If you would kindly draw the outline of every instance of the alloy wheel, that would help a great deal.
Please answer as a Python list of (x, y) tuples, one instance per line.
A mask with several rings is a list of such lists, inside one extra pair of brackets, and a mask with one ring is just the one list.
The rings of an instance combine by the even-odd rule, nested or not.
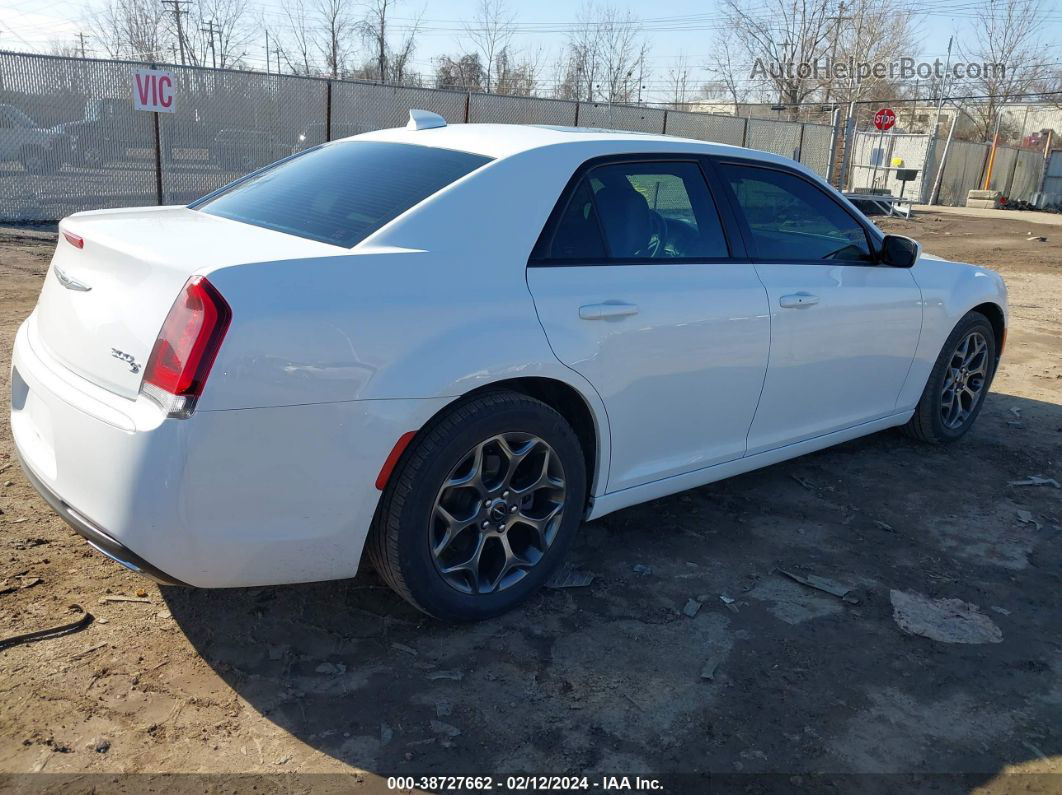
[(976, 408), (986, 387), (988, 375), (988, 343), (983, 333), (979, 331), (973, 331), (962, 338), (955, 349), (947, 366), (941, 395), (940, 408), (942, 421), (945, 427), (951, 430), (955, 430), (963, 426)]
[(524, 578), (542, 559), (556, 537), (562, 521), (566, 494), (564, 472), (560, 458), (548, 443), (531, 433), (509, 432), (492, 436), (469, 450), (448, 475), (438, 493), (431, 516), (429, 542), (432, 557), (437, 570), (451, 587), (466, 594), (486, 594), (505, 590)]

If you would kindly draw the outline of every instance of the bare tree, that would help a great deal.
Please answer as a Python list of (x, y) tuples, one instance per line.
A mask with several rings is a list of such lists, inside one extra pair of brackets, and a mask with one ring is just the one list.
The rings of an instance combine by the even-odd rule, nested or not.
[[(284, 11), (287, 24), (281, 39), (284, 43), (280, 48), (279, 56), (292, 74), (306, 76), (315, 74), (319, 71), (315, 61), (315, 27), (307, 8), (305, 0), (287, 0), (284, 5)], [(281, 71), (279, 60), (276, 68)]]
[[(917, 44), (909, 17), (899, 0), (849, 0), (843, 18), (833, 17), (830, 22), (829, 33), (831, 37), (830, 54), (836, 53), (837, 62), (874, 65), (873, 64), (894, 62), (898, 54), (916, 52)], [(897, 78), (889, 75), (857, 74), (820, 82), (820, 87), (829, 93), (832, 101), (846, 104), (868, 98), (896, 96), (912, 92)], [(876, 110), (867, 105), (862, 112), (870, 116)]]
[(976, 87), (970, 94), (984, 94), (986, 98), (966, 109), (982, 140), (990, 140), (999, 125), (1001, 134), (1014, 135), (1005, 122), (1000, 124), (1001, 113), (1009, 98), (1035, 91), (1050, 77), (1050, 48), (1043, 40), (1040, 32), (1046, 28), (1047, 16), (1039, 0), (982, 0), (979, 10), (980, 23), (975, 29), (972, 42), (959, 44), (959, 52), (969, 64), (977, 63), (981, 67), (979, 76), (970, 75), (963, 85)]
[(584, 3), (577, 15), (577, 26), (570, 33), (557, 71), (560, 76), (555, 93), (558, 98), (585, 101), (594, 101), (594, 87), (597, 81), (599, 66), (598, 60), (599, 50), (597, 28), (594, 18), (594, 6)]
[(751, 87), (735, 58), (730, 36), (725, 32), (718, 36), (713, 45), (713, 53), (709, 62), (704, 66), (706, 70), (716, 75), (716, 79), (704, 84), (702, 91), (708, 97), (724, 97), (733, 104), (733, 113), (740, 116), (740, 106), (747, 101), (751, 92)]
[(677, 57), (667, 73), (667, 83), (670, 108), (678, 110), (686, 110), (691, 96), (690, 69), (688, 57), (683, 53)]
[(636, 98), (647, 76), (646, 62), (648, 44), (640, 29), (640, 24), (630, 11), (588, 2), (581, 8), (577, 18), (578, 24), (569, 34), (561, 67), (557, 95), (563, 98), (588, 101), (629, 102)]
[(115, 58), (124, 56), (149, 62), (163, 60), (168, 50), (167, 32), (162, 5), (154, 0), (108, 0), (105, 4), (89, 14), (86, 24), (94, 38), (108, 55)]
[(364, 17), (357, 26), (371, 53), (371, 61), (355, 72), (361, 77), (398, 84), (418, 81), (411, 67), (416, 45), (416, 37), (419, 26), (419, 16), (407, 30), (406, 35), (396, 47), (392, 46), (390, 36), (392, 29), (390, 15), (397, 5), (397, 0), (370, 0)]
[(778, 103), (794, 107), (808, 99), (818, 88), (818, 81), (806, 66), (819, 61), (826, 50), (830, 25), (831, 0), (761, 0), (754, 4), (743, 0), (724, 0), (728, 29), (753, 64), (748, 78), (768, 80), (777, 93)]
[(229, 68), (239, 65), (241, 59), (246, 53), (246, 48), (258, 33), (258, 27), (251, 15), (247, 0), (197, 0), (192, 23), (183, 30), (187, 49), (194, 63), (204, 65), (215, 65), (219, 68)]
[(524, 56), (517, 56), (510, 52), (509, 48), (503, 48), (495, 58), (495, 74), (494, 93), (513, 96), (534, 96), (536, 89), (539, 65), (541, 58), (541, 50), (535, 51), (532, 55)]
[(483, 91), (486, 80), (486, 71), (477, 53), (461, 55), (457, 57), (445, 56), (436, 59), (435, 80), (435, 87), (442, 88), (460, 89), (470, 91)]
[(497, 71), (496, 59), (500, 53), (508, 50), (514, 33), (515, 14), (508, 9), (505, 0), (479, 0), (473, 20), (465, 27), (465, 33), (473, 45), (467, 49), (478, 54), (485, 70), (485, 91), (491, 94), (494, 84)]
[(311, 9), (311, 15), (317, 29), (314, 39), (315, 45), (324, 59), (326, 72), (335, 79), (344, 73), (350, 53), (350, 37), (355, 25), (351, 13), (352, 0), (313, 0), (314, 4)]

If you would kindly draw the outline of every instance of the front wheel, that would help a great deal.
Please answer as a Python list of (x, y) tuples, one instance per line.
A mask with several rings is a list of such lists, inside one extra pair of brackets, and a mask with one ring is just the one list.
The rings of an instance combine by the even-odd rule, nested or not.
[(905, 427), (908, 434), (923, 441), (934, 443), (944, 443), (958, 440), (970, 429), (980, 412), (994, 375), (997, 359), (995, 332), (987, 317), (972, 310), (963, 317), (949, 336), (941, 350), (914, 414)]
[(585, 465), (580, 445), (571, 427), (559, 413), (540, 401), (515, 392), (497, 391), (462, 400), (425, 428), (403, 455), (386, 488), (366, 548), (374, 567), (395, 591), (423, 612), (445, 620), (463, 621), (487, 619), (510, 610), (541, 587), (563, 557), (582, 518), (586, 492)]

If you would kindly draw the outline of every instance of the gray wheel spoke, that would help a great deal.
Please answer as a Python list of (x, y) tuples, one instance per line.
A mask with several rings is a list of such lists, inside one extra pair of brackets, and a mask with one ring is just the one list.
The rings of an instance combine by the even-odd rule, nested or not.
[(529, 433), (507, 432), (487, 438), (466, 453), (443, 482), (433, 508), (429, 546), (437, 571), (454, 588), (465, 593), (480, 594), (506, 589), (519, 580), (542, 559), (553, 540), (565, 503), (566, 492), (563, 465), (551, 446), (542, 439)]
[(940, 410), (941, 418), (945, 426), (952, 429), (960, 428), (974, 412), (983, 396), (988, 376), (988, 341), (980, 331), (971, 331), (960, 341), (951, 355), (940, 396)]

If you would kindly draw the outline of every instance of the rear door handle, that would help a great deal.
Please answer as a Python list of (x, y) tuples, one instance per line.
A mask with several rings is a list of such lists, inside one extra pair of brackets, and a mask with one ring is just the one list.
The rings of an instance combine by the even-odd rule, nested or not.
[(586, 305), (579, 307), (579, 316), (583, 319), (601, 319), (634, 315), (638, 313), (639, 309), (637, 305), (626, 303), (617, 302), (613, 303), (605, 303)]
[(780, 306), (784, 308), (803, 308), (817, 304), (820, 300), (818, 296), (804, 292), (794, 294), (781, 296), (779, 300)]

